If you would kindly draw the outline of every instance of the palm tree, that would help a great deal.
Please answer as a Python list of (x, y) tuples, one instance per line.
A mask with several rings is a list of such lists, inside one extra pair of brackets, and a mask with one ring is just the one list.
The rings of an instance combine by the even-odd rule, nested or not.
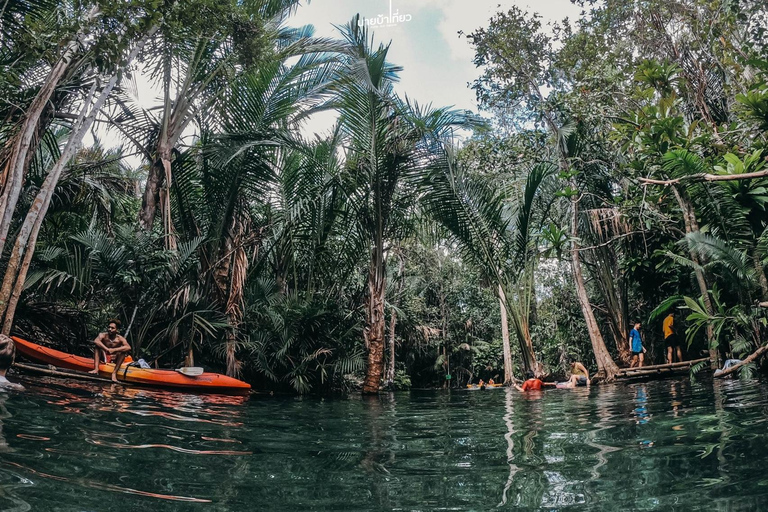
[(531, 234), (534, 229), (537, 217), (541, 220), (546, 218), (548, 207), (536, 208), (535, 203), (538, 199), (544, 183), (552, 178), (556, 167), (546, 163), (533, 166), (528, 172), (524, 184), (513, 183), (500, 188), (494, 176), (489, 180), (474, 176), (453, 160), (448, 165), (434, 168), (425, 182), (421, 204), (429, 216), (445, 228), (459, 248), (465, 260), (473, 262), (497, 288), (501, 311), (505, 366), (505, 382), (511, 383), (513, 376), (507, 319), (509, 314), (521, 350), (523, 371), (538, 370), (530, 333), (530, 318), (534, 295), (534, 273), (537, 257)]
[[(321, 166), (316, 157), (296, 135), (300, 120), (322, 100), (336, 66), (331, 56), (311, 54), (302, 57), (291, 66), (279, 58), (237, 78), (229, 87), (213, 117), (216, 124), (201, 124), (204, 131), (198, 147), (179, 155), (172, 207), (175, 220), (189, 238), (204, 234), (207, 240), (203, 247), (204, 275), (209, 289), (229, 320), (227, 360), (228, 374), (238, 375), (240, 366), (235, 356), (239, 326), (243, 319), (243, 295), (250, 264), (248, 254), (253, 254), (266, 244), (269, 235), (278, 232), (279, 242), (271, 244), (261, 256), (267, 256), (295, 235), (293, 216), (301, 217), (302, 203), (320, 189), (299, 179), (309, 180)], [(286, 215), (282, 218), (268, 218), (273, 205)], [(332, 151), (320, 152), (327, 157), (332, 155)], [(285, 190), (294, 185), (297, 191)]]
[(417, 199), (413, 183), (423, 177), (430, 166), (440, 165), (445, 140), (450, 134), (451, 127), (467, 123), (468, 119), (461, 113), (446, 109), (424, 108), (398, 98), (393, 90), (399, 68), (386, 62), (389, 45), (379, 44), (377, 48), (365, 28), (358, 26), (356, 17), (341, 30), (348, 46), (346, 70), (337, 83), (338, 93), (335, 105), (340, 114), (340, 125), (348, 147), (346, 170), (354, 184), (350, 198), (371, 245), (367, 288), (364, 339), (369, 354), (363, 393), (378, 393), (383, 372), (385, 319), (384, 312), (386, 290), (385, 243), (394, 234), (393, 207), (401, 197)]
[[(0, 183), (2, 187), (0, 198), (0, 255), (3, 251), (27, 170), (47, 128), (52, 121), (52, 113), (46, 109), (64, 77), (75, 72), (85, 73), (89, 70), (81, 58), (77, 58), (86, 39), (86, 34), (99, 14), (99, 8), (96, 4), (86, 5), (83, 10), (76, 9), (69, 14), (74, 14), (82, 28), (78, 33), (65, 35), (66, 40), (58, 42), (63, 50), (49, 70), (45, 64), (24, 62), (30, 67), (17, 72), (18, 77), (32, 78), (32, 83), (25, 83), (19, 78), (23, 88), (30, 90), (25, 99), (28, 103), (18, 110), (15, 105), (5, 106), (0, 153)], [(29, 16), (31, 21), (37, 18), (47, 20), (51, 10), (55, 12), (57, 7), (47, 2), (14, 2), (9, 9), (2, 8), (3, 47), (13, 51), (13, 38), (27, 34), (28, 28), (22, 23), (16, 31), (12, 31), (19, 23), (23, 16)]]
[[(218, 103), (227, 102), (227, 85), (243, 74), (265, 67), (270, 68), (287, 58), (338, 49), (333, 40), (313, 39), (311, 26), (298, 29), (284, 27), (285, 21), (298, 5), (298, 0), (260, 0), (246, 3), (223, 3), (205, 8), (222, 10), (226, 23), (210, 23), (206, 16), (198, 16), (191, 25), (182, 11), (177, 18), (167, 19), (157, 37), (152, 41), (153, 56), (148, 63), (152, 76), (163, 89), (162, 103), (158, 109), (143, 110), (129, 105), (115, 117), (116, 127), (138, 146), (151, 163), (139, 214), (139, 223), (144, 230), (152, 229), (158, 206), (162, 215), (166, 247), (172, 248), (175, 242), (171, 208), (174, 157), (179, 151), (179, 141), (191, 123), (204, 120), (208, 114), (216, 110)], [(204, 127), (198, 125), (198, 134)]]
[[(79, 114), (73, 124), (65, 146), (58, 159), (48, 172), (22, 224), (13, 246), (0, 290), (0, 313), (3, 317), (2, 333), (6, 335), (10, 333), (16, 306), (19, 300), (35, 248), (37, 239), (42, 223), (62, 174), (80, 147), (84, 136), (90, 129), (116, 84), (118, 79), (141, 51), (148, 38), (158, 29), (156, 24), (146, 29), (135, 42), (131, 41), (133, 45), (129, 53), (123, 57), (102, 83), (98, 76), (93, 77), (89, 92), (83, 98)], [(13, 185), (7, 188), (9, 192), (8, 199), (14, 201)], [(16, 169), (23, 174), (23, 169), (17, 165)], [(12, 153), (11, 162), (15, 158)]]

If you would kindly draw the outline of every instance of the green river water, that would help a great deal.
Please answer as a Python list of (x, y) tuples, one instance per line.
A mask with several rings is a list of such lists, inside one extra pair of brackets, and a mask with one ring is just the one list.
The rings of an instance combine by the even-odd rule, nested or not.
[(768, 510), (768, 386), (757, 382), (668, 380), (570, 390), (553, 390), (525, 396), (507, 389), (480, 391), (411, 391), (373, 398), (207, 397), (33, 377), (15, 377), (28, 388), (25, 392), (0, 393), (0, 511), (79, 511), (430, 510)]

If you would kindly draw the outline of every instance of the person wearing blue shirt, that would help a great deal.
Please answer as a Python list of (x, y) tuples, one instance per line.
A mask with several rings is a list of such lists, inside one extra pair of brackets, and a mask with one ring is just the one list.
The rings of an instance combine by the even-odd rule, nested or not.
[(641, 327), (640, 322), (636, 322), (630, 333), (629, 339), (630, 343), (630, 348), (632, 356), (631, 359), (630, 368), (635, 367), (642, 367), (644, 362), (644, 354), (646, 350), (643, 346), (641, 336), (639, 331)]

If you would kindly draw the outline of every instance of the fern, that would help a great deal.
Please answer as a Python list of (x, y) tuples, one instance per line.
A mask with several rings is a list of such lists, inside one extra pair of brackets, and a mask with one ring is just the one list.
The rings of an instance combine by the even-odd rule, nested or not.
[(701, 361), (691, 366), (689, 374), (691, 381), (695, 381), (696, 376), (700, 372), (706, 368), (708, 368), (710, 364), (709, 361)]

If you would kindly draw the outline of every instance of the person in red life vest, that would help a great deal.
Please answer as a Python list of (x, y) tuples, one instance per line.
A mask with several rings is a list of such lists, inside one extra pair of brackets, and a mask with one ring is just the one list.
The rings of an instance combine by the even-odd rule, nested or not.
[(533, 391), (538, 391), (542, 389), (543, 383), (540, 379), (535, 378), (533, 372), (529, 371), (525, 374), (527, 379), (522, 386), (515, 384), (515, 388), (520, 392)]

